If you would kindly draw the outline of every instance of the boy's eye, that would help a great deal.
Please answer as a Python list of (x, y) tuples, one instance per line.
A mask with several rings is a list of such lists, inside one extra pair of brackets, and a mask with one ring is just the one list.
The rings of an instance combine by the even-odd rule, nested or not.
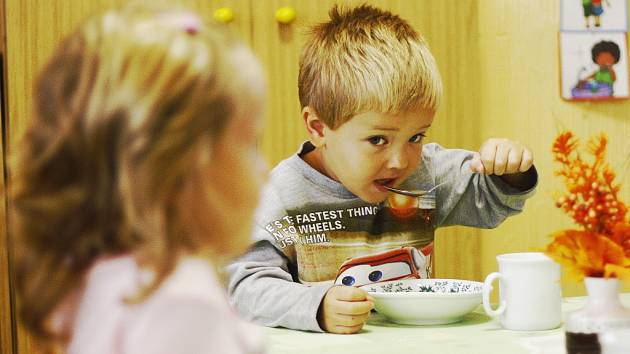
[(409, 139), (409, 142), (413, 143), (417, 143), (421, 142), (424, 137), (425, 137), (424, 133), (420, 133), (415, 135)]
[(373, 145), (378, 146), (383, 145), (387, 143), (387, 140), (382, 136), (372, 136), (374, 137), (369, 137), (367, 140)]

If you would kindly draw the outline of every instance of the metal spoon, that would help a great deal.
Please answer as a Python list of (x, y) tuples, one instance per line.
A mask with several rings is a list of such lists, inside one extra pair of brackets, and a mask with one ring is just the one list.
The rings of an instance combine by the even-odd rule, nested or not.
[(414, 197), (419, 197), (427, 194), (431, 192), (437, 188), (438, 187), (445, 183), (446, 182), (443, 182), (439, 184), (426, 191), (411, 191), (394, 188), (386, 186), (382, 186), (392, 192), (403, 195)]

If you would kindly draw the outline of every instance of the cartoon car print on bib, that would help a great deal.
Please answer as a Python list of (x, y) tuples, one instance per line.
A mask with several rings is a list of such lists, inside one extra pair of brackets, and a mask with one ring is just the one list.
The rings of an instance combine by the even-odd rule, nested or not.
[(427, 268), (432, 248), (432, 244), (424, 248), (422, 253), (413, 247), (404, 247), (359, 257), (352, 258), (344, 262), (340, 267), (334, 283), (338, 285), (354, 286), (356, 287), (379, 282), (409, 278), (428, 278)]

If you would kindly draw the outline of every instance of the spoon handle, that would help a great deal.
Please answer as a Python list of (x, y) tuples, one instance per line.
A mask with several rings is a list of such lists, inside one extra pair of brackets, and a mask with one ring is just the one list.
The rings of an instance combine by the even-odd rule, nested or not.
[(422, 191), (415, 192), (404, 190), (398, 189), (386, 186), (384, 186), (386, 189), (392, 192), (403, 195), (414, 197), (419, 197), (424, 195), (428, 192)]
[(438, 187), (445, 183), (445, 182), (440, 183), (434, 186), (430, 189), (426, 191), (411, 191), (394, 188), (386, 186), (384, 186), (386, 189), (392, 192), (403, 195), (414, 197), (419, 197), (427, 194), (431, 192), (437, 188)]

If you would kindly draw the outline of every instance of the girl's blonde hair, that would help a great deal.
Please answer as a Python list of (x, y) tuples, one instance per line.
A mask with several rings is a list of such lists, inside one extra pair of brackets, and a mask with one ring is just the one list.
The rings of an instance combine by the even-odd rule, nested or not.
[(238, 45), (221, 29), (202, 22), (196, 15), (181, 10), (128, 7), (89, 20), (63, 42), (40, 74), (35, 88), (34, 107), (29, 128), (11, 166), (11, 232), (16, 241), (17, 278), (22, 320), (28, 329), (43, 338), (52, 337), (44, 322), (69, 291), (79, 286), (85, 273), (98, 257), (132, 252), (141, 247), (149, 250), (148, 265), (154, 269), (156, 276), (144, 295), (155, 289), (172, 270), (180, 253), (199, 249), (199, 242), (189, 235), (181, 210), (175, 207), (175, 201), (191, 174), (199, 170), (200, 160), (211, 156), (213, 144), (241, 105), (247, 105), (253, 94), (227, 56)]
[(312, 27), (300, 59), (298, 84), (299, 96), (302, 107), (310, 106), (315, 110), (321, 120), (334, 130), (355, 115), (368, 111), (395, 114), (421, 109), (435, 112), (442, 96), (442, 84), (436, 63), (423, 38), (405, 21), (392, 13), (367, 5), (362, 5), (352, 9), (340, 9), (335, 5), (329, 12), (330, 20)]

